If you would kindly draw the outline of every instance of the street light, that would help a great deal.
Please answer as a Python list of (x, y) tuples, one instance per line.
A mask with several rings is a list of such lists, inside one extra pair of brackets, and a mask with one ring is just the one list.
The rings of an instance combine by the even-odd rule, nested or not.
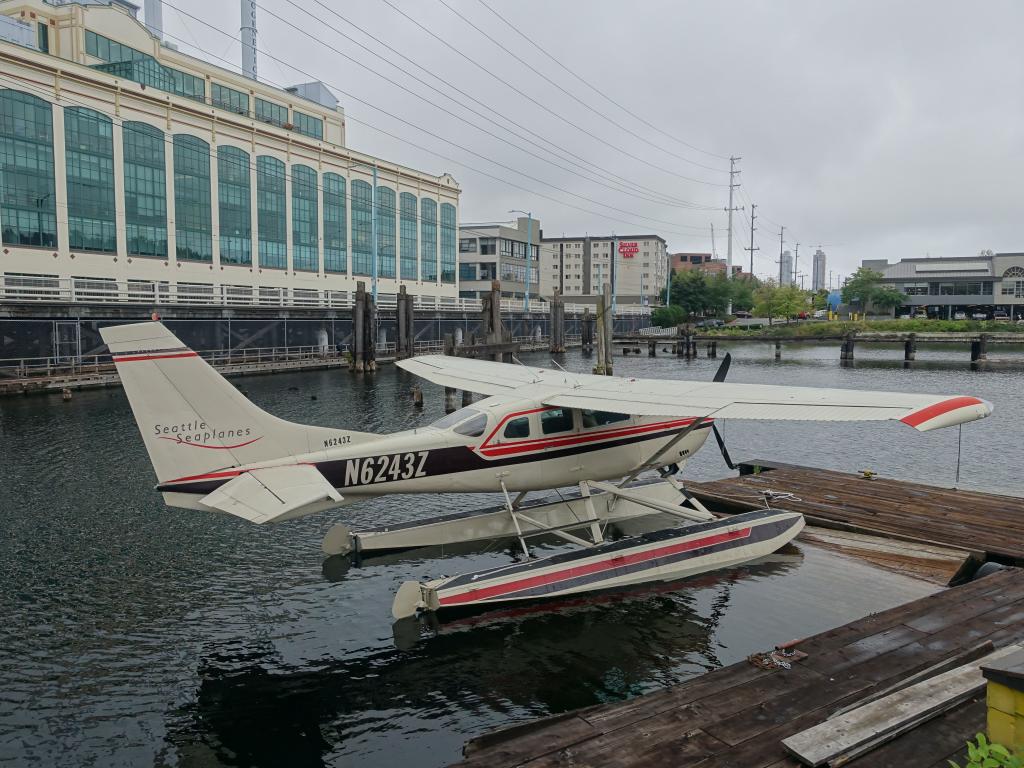
[(520, 210), (510, 210), (509, 213), (525, 214), (528, 218), (526, 251), (526, 270), (524, 300), (524, 311), (529, 312), (530, 282), (530, 263), (532, 251), (532, 213)]
[(377, 224), (377, 166), (361, 163), (350, 167), (350, 171), (359, 168), (366, 168), (372, 171), (371, 208), (372, 266), (372, 297), (375, 305), (377, 304), (378, 292), (378, 247)]

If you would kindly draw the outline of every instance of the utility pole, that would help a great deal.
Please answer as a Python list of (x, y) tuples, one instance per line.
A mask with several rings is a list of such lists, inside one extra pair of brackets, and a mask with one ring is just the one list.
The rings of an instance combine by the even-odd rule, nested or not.
[(715, 242), (714, 226), (712, 221), (710, 225), (711, 231), (712, 256), (713, 259), (717, 259), (717, 256)]
[(783, 285), (783, 260), (784, 232), (785, 227), (782, 225), (779, 234), (780, 238), (779, 265), (779, 285)]
[[(728, 219), (727, 262), (727, 278), (732, 280), (732, 250), (733, 228), (733, 212), (739, 209), (734, 206), (734, 190), (740, 185), (734, 181), (736, 174), (740, 172), (735, 169), (736, 162), (742, 158), (730, 156), (730, 175), (729, 192)], [(727, 308), (727, 314), (731, 314), (732, 310), (732, 303), (730, 299)]]
[(756, 214), (756, 204), (751, 203), (750, 232), (750, 246), (744, 250), (750, 251), (750, 276), (753, 277), (754, 273), (754, 252), (760, 248), (754, 246), (754, 238)]
[(795, 245), (793, 266), (792, 269), (792, 281), (794, 285), (796, 282), (798, 271), (799, 247), (799, 243), (796, 243)]

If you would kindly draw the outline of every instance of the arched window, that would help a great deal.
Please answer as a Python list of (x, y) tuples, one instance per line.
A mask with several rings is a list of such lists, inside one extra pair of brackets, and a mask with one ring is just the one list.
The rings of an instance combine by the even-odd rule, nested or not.
[(335, 173), (323, 173), (323, 226), (324, 248), (324, 268), (326, 272), (344, 273), (347, 269), (347, 237), (346, 214), (346, 183), (345, 178)]
[(420, 227), (421, 243), (420, 255), (421, 259), (421, 281), (437, 281), (437, 205), (434, 200), (427, 198), (422, 198), (420, 203), (421, 209)]
[(456, 208), (450, 203), (441, 204), (441, 230), (440, 249), (441, 283), (456, 283)]
[(257, 207), (259, 267), (264, 268), (284, 269), (287, 265), (286, 179), (285, 174), (285, 165), (282, 161), (270, 156), (258, 156), (257, 161)]
[(352, 270), (354, 274), (363, 275), (370, 275), (372, 271), (372, 256), (373, 252), (372, 235), (372, 189), (370, 184), (361, 180), (355, 180), (351, 182), (352, 254)]
[(396, 195), (393, 189), (378, 185), (377, 193), (378, 277), (394, 278), (396, 274)]
[(208, 143), (194, 136), (183, 134), (173, 136), (176, 252), (179, 259), (212, 262), (212, 230), (210, 164), (210, 149)]
[(3, 244), (57, 248), (57, 241), (52, 107), (49, 102), (28, 93), (0, 88), (0, 214)]
[(218, 169), (219, 249), (221, 262), (227, 264), (252, 264), (250, 155), (246, 152), (234, 146), (222, 146), (217, 149)]
[(403, 280), (415, 280), (417, 276), (417, 199), (415, 195), (404, 191), (400, 196), (400, 275)]
[(69, 238), (69, 248), (105, 252), (117, 252), (117, 232), (115, 208), (113, 134), (111, 119), (97, 111), (81, 107), (65, 107), (64, 112)]
[(143, 122), (126, 121), (122, 124), (127, 252), (131, 255), (167, 257), (167, 248), (166, 173), (164, 132)]
[(292, 165), (292, 226), (293, 266), (295, 270), (310, 271), (318, 271), (319, 267), (318, 251), (319, 221), (317, 194), (317, 172), (310, 167), (303, 165)]
[(1024, 278), (1024, 267), (1018, 266), (1010, 266), (1003, 274), (1003, 278)]

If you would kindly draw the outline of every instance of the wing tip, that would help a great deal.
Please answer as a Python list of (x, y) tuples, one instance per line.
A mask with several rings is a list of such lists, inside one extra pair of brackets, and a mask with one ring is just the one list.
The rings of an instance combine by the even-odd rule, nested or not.
[(988, 401), (972, 396), (959, 396), (948, 398), (915, 410), (901, 418), (901, 422), (920, 431), (926, 431), (961, 424), (988, 417), (994, 411), (994, 406)]

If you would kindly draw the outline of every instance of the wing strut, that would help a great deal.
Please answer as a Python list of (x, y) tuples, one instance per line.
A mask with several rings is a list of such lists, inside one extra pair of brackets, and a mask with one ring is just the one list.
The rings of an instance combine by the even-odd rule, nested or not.
[(630, 483), (642, 472), (647, 469), (652, 468), (656, 465), (657, 460), (703, 423), (708, 420), (707, 417), (697, 417), (689, 424), (682, 428), (671, 440), (635, 469), (619, 484), (619, 487), (624, 487)]

